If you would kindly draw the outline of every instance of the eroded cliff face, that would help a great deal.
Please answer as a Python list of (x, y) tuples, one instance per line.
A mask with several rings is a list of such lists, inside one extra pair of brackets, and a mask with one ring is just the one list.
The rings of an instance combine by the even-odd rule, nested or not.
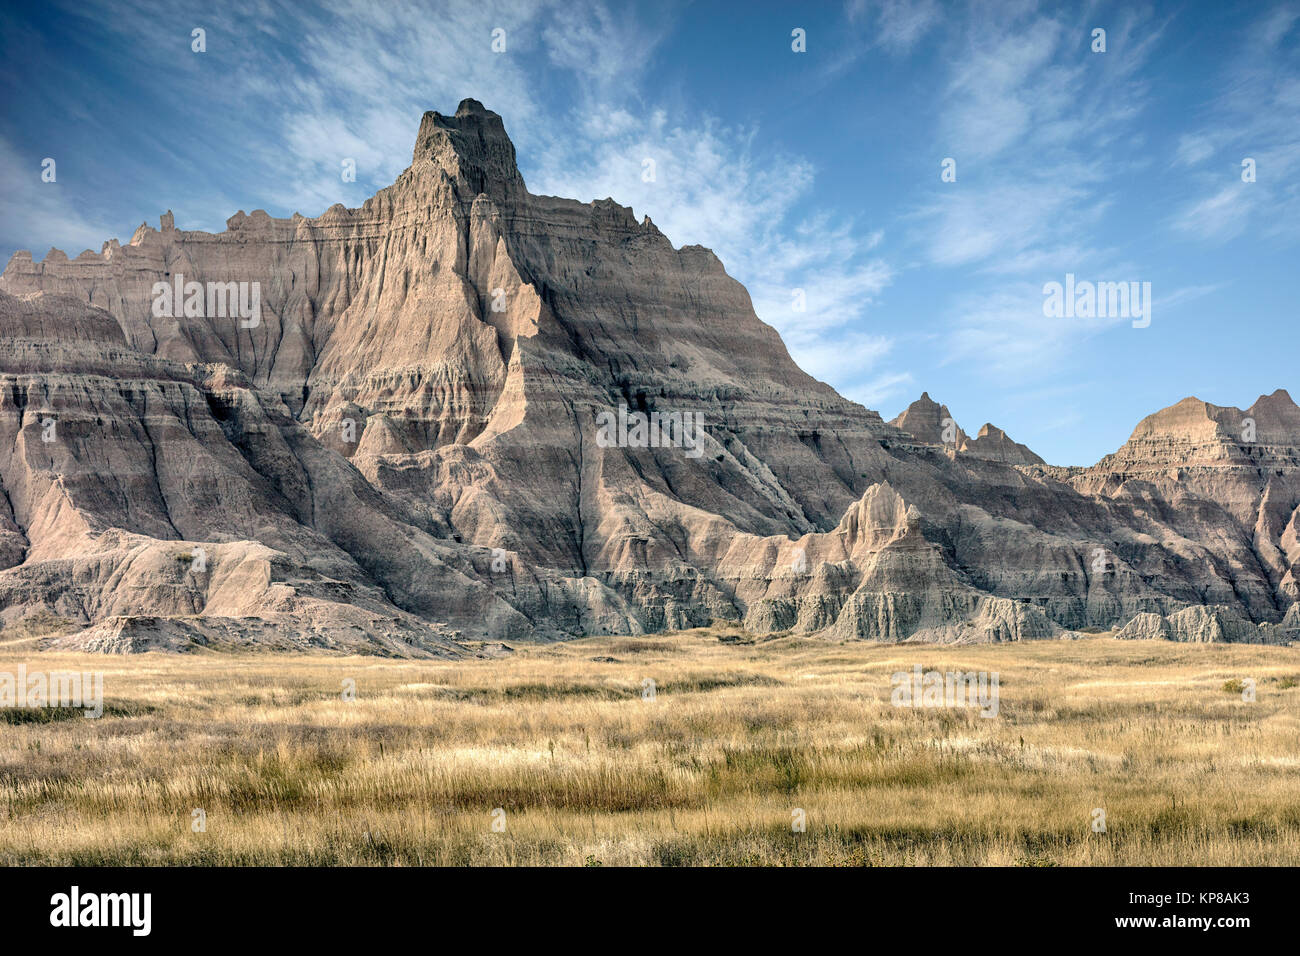
[[(1159, 500), (1165, 505), (1163, 520), (1179, 532), (1213, 541), (1218, 534), (1236, 543), (1244, 540), (1269, 585), (1272, 608), (1253, 589), (1241, 598), (1255, 619), (1270, 619), (1273, 612), (1284, 612), (1300, 595), (1300, 542), (1296, 539), (1300, 520), (1300, 411), (1284, 389), (1260, 397), (1249, 409), (1216, 406), (1190, 397), (1141, 421), (1124, 447), (1069, 480), (1082, 493), (1105, 495), (1115, 500)], [(1237, 568), (1228, 567), (1229, 581)]]
[[(1256, 444), (1237, 446), (1225, 438), (1234, 409), (1205, 424), (1187, 401), (1143, 422), (1127, 446), (1092, 469), (1054, 469), (990, 424), (975, 438), (935, 434), (947, 412), (926, 397), (891, 425), (802, 372), (719, 261), (703, 247), (676, 248), (649, 222), (609, 199), (588, 204), (528, 194), (500, 117), (467, 99), (453, 116), (425, 113), (409, 169), (356, 210), (334, 206), (316, 219), (237, 213), (219, 235), (141, 226), (127, 246), (110, 240), (99, 254), (14, 256), (0, 279), (0, 482), (0, 614), (9, 621), (43, 607), (88, 628), (71, 641), (105, 650), (257, 643), (409, 654), (456, 653), (459, 638), (519, 639), (641, 632), (735, 619), (762, 633), (788, 629), (875, 640), (1022, 640), (1203, 605), (1225, 605), (1248, 621), (1277, 624), (1296, 599), (1299, 412), (1281, 392), (1255, 404)], [(704, 422), (697, 434), (602, 436), (601, 416)], [(212, 286), (256, 282), (261, 310), (255, 320), (213, 305)], [(157, 308), (157, 282), (200, 288), (192, 307)]]

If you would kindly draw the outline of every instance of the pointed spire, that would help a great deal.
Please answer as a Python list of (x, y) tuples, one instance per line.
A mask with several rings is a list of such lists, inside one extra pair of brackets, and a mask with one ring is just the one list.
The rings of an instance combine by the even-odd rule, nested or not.
[(506, 132), (501, 117), (473, 99), (464, 99), (453, 116), (448, 117), (433, 110), (423, 114), (413, 154), (412, 167), (428, 162), (436, 164), (461, 187), (468, 201), (483, 192), (496, 201), (512, 199), (525, 191), (525, 185), (517, 167), (515, 149)]

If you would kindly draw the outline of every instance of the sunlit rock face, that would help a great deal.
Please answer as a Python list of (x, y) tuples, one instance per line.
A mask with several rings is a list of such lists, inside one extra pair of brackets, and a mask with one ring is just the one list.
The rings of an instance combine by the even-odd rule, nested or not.
[[(410, 168), (356, 210), (335, 205), (316, 218), (234, 214), (219, 234), (177, 230), (169, 212), (156, 228), (71, 259), (54, 249), (39, 263), (19, 252), (0, 276), (0, 615), (9, 622), (43, 609), (73, 622), (60, 644), (103, 650), (266, 645), (428, 656), (459, 653), (459, 640), (553, 639), (589, 633), (640, 633), (731, 619), (762, 633), (797, 630), (834, 639), (988, 641), (1052, 637), (1077, 628), (1125, 626), (1140, 613), (1166, 620), (1189, 606), (1228, 608), (1177, 633), (1255, 635), (1258, 624), (1280, 627), (1266, 639), (1287, 637), (1300, 561), (1300, 411), (1283, 391), (1229, 410), (1190, 399), (1145, 419), (1128, 443), (1093, 468), (1053, 468), (990, 423), (972, 439), (927, 394), (888, 424), (797, 368), (775, 331), (755, 315), (748, 295), (708, 249), (675, 246), (648, 220), (609, 199), (588, 203), (529, 194), (501, 117), (467, 99), (452, 116), (429, 112), (420, 121)], [(599, 422), (623, 416), (611, 441)], [(1142, 634), (1174, 632), (1141, 618)]]

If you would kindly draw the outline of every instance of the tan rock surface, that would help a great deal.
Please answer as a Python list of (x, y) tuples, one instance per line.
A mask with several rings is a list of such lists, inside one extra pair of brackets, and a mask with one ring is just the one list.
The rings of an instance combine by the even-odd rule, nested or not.
[[(847, 639), (970, 641), (1050, 637), (1081, 626), (1121, 626), (1143, 611), (1168, 616), (1188, 606), (1226, 605), (1251, 622), (1278, 623), (1296, 600), (1300, 413), (1282, 391), (1255, 403), (1256, 441), (1247, 447), (1230, 438), (1236, 412), (1189, 400), (1145, 420), (1125, 447), (1091, 469), (1055, 469), (992, 426), (942, 442), (947, 409), (924, 397), (890, 425), (802, 372), (715, 256), (699, 246), (676, 248), (649, 222), (611, 200), (586, 203), (528, 194), (500, 117), (469, 99), (451, 116), (424, 114), (409, 169), (356, 210), (336, 205), (315, 218), (236, 213), (219, 235), (175, 229), (172, 214), (93, 255), (15, 255), (0, 278), (0, 569), (0, 619), (47, 609), (87, 628), (66, 640), (105, 650), (270, 643), (415, 654), (460, 653), (460, 640), (548, 639), (585, 633), (639, 633), (733, 619), (763, 633), (789, 629)], [(232, 315), (155, 316), (153, 288), (180, 275), (189, 283), (258, 282), (262, 315), (251, 328)], [(597, 417), (626, 407), (630, 413), (703, 416), (698, 445), (603, 442)], [(194, 575), (176, 555), (200, 548), (210, 570)]]
[(1244, 642), (1249, 643), (1283, 643), (1291, 638), (1286, 627), (1264, 623), (1255, 624), (1245, 620), (1229, 608), (1221, 606), (1192, 606), (1166, 616), (1144, 613), (1137, 615), (1115, 635), (1119, 639), (1163, 639), (1181, 642), (1204, 643)]

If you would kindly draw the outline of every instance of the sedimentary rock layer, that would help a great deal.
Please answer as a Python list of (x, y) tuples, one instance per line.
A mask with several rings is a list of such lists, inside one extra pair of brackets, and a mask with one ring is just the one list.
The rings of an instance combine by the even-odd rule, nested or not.
[[(794, 630), (854, 640), (1023, 640), (1220, 605), (1250, 624), (1282, 625), (1296, 601), (1300, 539), (1300, 410), (1279, 390), (1243, 412), (1189, 399), (1144, 420), (1126, 446), (1091, 469), (1056, 469), (990, 424), (971, 440), (927, 394), (891, 424), (801, 371), (714, 254), (698, 246), (675, 247), (652, 223), (611, 200), (584, 203), (528, 193), (500, 117), (469, 99), (451, 116), (424, 114), (409, 169), (356, 210), (335, 205), (316, 218), (236, 214), (219, 235), (175, 229), (172, 214), (97, 253), (14, 255), (0, 279), (0, 618), (52, 612), (84, 630), (60, 639), (101, 650), (278, 644), (392, 654), (457, 653), (460, 639), (550, 639), (586, 633), (638, 633), (734, 619), (759, 632)], [(258, 290), (258, 315), (238, 311), (240, 282)], [(611, 414), (626, 425), (612, 442), (599, 426)], [(182, 289), (160, 305), (159, 288)]]

